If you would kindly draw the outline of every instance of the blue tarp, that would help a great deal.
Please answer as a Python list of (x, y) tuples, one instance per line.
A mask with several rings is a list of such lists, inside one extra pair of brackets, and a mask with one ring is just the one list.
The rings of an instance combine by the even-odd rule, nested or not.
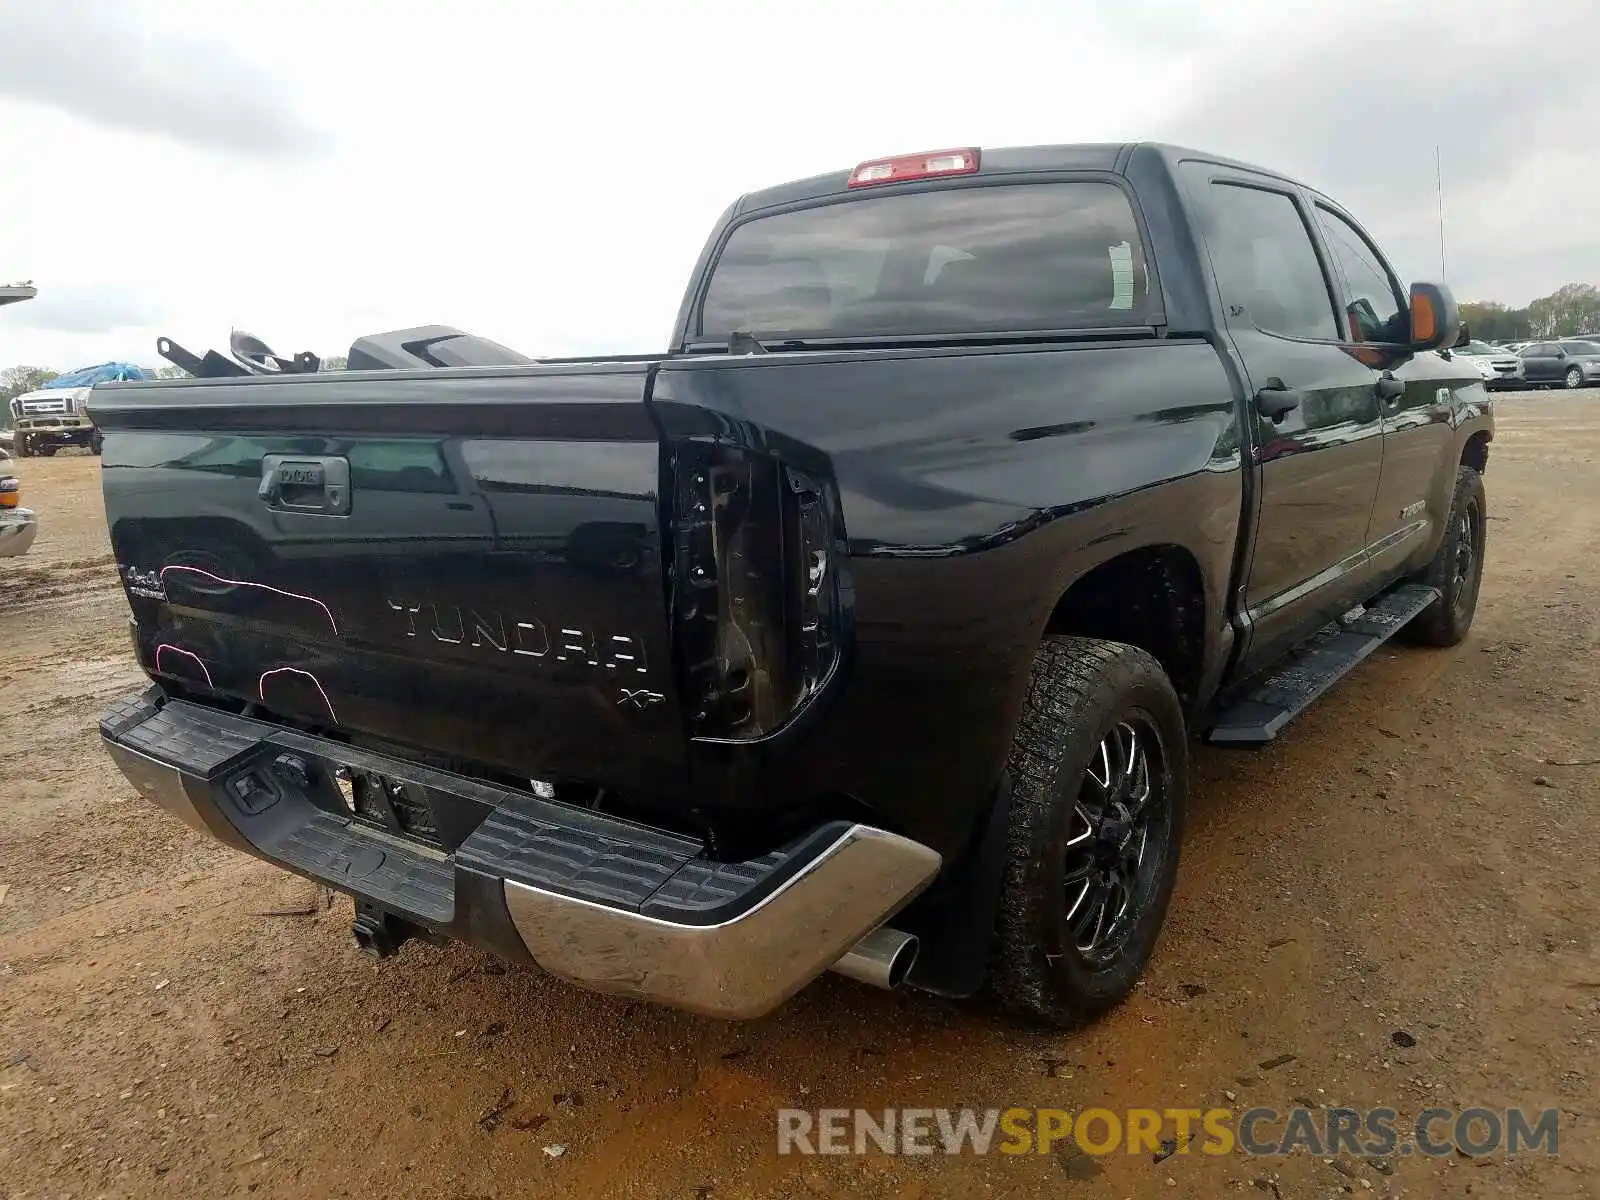
[(103, 382), (144, 380), (151, 377), (141, 368), (129, 363), (110, 362), (78, 369), (59, 376), (41, 386), (41, 390), (50, 389), (88, 387)]

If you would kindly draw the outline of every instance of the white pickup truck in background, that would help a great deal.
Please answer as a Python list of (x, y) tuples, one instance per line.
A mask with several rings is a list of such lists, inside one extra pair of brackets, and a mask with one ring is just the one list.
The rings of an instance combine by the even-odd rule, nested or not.
[(51, 388), (24, 393), (12, 399), (13, 453), (18, 458), (53, 456), (62, 446), (85, 446), (98, 456), (101, 450), (101, 434), (86, 410), (91, 387)]

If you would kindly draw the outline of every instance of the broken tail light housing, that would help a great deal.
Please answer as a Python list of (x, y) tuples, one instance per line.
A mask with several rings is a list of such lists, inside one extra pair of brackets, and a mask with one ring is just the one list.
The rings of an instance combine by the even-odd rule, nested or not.
[(852, 189), (876, 184), (902, 182), (919, 179), (977, 173), (980, 163), (980, 153), (977, 147), (900, 156), (863, 162), (852, 171), (847, 186)]
[(674, 527), (674, 613), (692, 734), (696, 737), (748, 742), (766, 737), (786, 724), (824, 687), (839, 659), (839, 555), (829, 491), (820, 480), (767, 456), (726, 444), (684, 443), (677, 452)]

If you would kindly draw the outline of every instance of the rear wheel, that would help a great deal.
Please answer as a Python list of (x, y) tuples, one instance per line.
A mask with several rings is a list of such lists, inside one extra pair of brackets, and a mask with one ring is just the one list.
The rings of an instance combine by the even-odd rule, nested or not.
[(1417, 645), (1454, 646), (1467, 636), (1474, 618), (1481, 582), (1486, 536), (1485, 496), (1482, 478), (1472, 467), (1460, 466), (1457, 473), (1456, 486), (1444, 537), (1435, 556), (1418, 581), (1437, 588), (1441, 597), (1400, 631), (1400, 637)]
[(1029, 692), (1009, 760), (1012, 782), (1008, 857), (993, 953), (991, 987), (1003, 1005), (1023, 1015), (1057, 1025), (1073, 1024), (1100, 1014), (1126, 998), (1144, 968), (1161, 928), (1175, 879), (1184, 818), (1188, 764), (1186, 734), (1180, 703), (1166, 674), (1152, 657), (1136, 647), (1102, 640), (1052, 636), (1035, 653)]
[(1582, 387), (1584, 382), (1582, 372), (1579, 367), (1574, 366), (1567, 370), (1564, 377), (1564, 382), (1567, 389), (1577, 389)]

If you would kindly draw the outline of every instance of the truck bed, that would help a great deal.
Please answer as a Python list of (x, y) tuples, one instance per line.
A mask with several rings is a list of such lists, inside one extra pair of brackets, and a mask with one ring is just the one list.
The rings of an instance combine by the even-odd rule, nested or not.
[[(1202, 341), (1141, 340), (1023, 346), (862, 350), (116, 385), (95, 390), (95, 413), (106, 435), (104, 483), (113, 547), (133, 605), (139, 662), (174, 695), (518, 787), (550, 782), (563, 799), (602, 805), (705, 840), (723, 855), (761, 852), (821, 819), (868, 817), (959, 854), (1005, 757), (1013, 716), (988, 698), (1017, 694), (1039, 635), (1066, 583), (1137, 536), (1192, 548), (1226, 580), (1240, 513), (1241, 475), (1232, 390), (1214, 349)], [(779, 478), (814, 489), (826, 513), (832, 665), (803, 689), (795, 661), (785, 668), (804, 702), (744, 734), (728, 692), (710, 711), (690, 610), (699, 468), (734, 463), (767, 504)], [(760, 540), (779, 560), (742, 563), (740, 604), (771, 607), (780, 630), (722, 615), (744, 641), (772, 639), (766, 654), (796, 658), (800, 533), (791, 525)]]

